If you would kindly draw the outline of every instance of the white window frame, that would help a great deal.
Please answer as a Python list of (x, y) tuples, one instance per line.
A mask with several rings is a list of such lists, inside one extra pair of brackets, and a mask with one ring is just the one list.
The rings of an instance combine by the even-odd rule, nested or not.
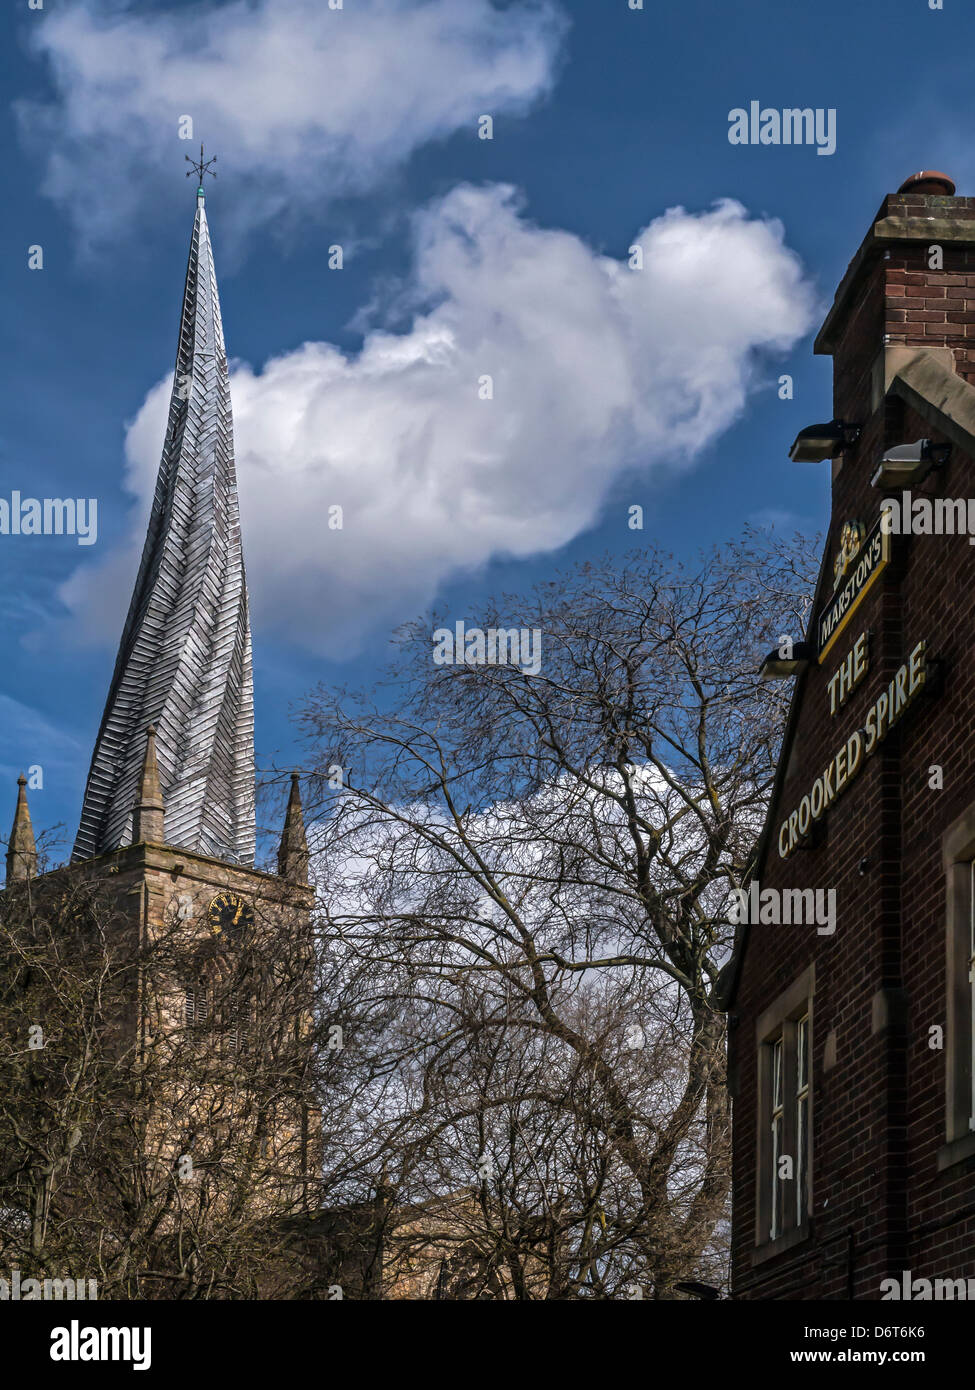
[(943, 1047), (945, 1086), (945, 1142), (937, 1154), (937, 1166), (940, 1171), (975, 1156), (975, 802), (946, 829), (941, 839), (946, 891), (945, 942), (945, 1014), (942, 1021), (944, 1026)]
[[(813, 1015), (814, 967), (812, 963), (755, 1021), (758, 1062), (757, 1150), (755, 1208), (756, 1259), (807, 1236), (813, 1196), (813, 1156), (814, 1030)], [(787, 1154), (793, 1156), (792, 1190), (778, 1176), (778, 1158)], [(804, 1165), (799, 1162), (797, 1135), (800, 1100), (805, 1104), (806, 1131), (803, 1149)], [(797, 1038), (801, 1024), (808, 1065), (804, 1082), (799, 1076)], [(781, 1048), (781, 1087), (777, 1097), (775, 1091), (775, 1048)], [(805, 1174), (806, 1192), (802, 1194), (800, 1178)]]
[(785, 1138), (785, 1037), (781, 1034), (769, 1042), (771, 1095), (770, 1100), (771, 1115), (770, 1120), (770, 1186), (771, 1190), (769, 1238), (775, 1241), (782, 1233), (780, 1215), (784, 1208), (782, 1185), (779, 1176), (779, 1162)]
[(809, 1051), (809, 1015), (808, 1010), (796, 1022), (796, 1077), (795, 1098), (796, 1120), (796, 1166), (795, 1171), (796, 1225), (800, 1227), (808, 1210), (809, 1162), (809, 1125), (811, 1113), (810, 1060)]

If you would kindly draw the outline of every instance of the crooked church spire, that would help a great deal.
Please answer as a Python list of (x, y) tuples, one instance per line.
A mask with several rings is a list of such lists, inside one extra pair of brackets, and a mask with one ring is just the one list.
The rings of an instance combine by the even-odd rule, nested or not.
[(197, 205), (184, 288), (179, 342), (168, 424), (144, 550), (92, 759), (73, 858), (76, 862), (132, 842), (134, 810), (146, 755), (146, 728), (154, 725), (160, 788), (165, 805), (165, 843), (240, 864), (253, 865), (255, 840), (252, 655), (237, 496), (229, 380), (214, 265), (201, 186)]

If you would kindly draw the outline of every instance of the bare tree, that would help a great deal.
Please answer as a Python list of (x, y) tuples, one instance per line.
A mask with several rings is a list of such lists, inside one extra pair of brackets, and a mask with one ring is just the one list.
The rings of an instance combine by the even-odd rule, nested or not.
[[(493, 661), (475, 641), (447, 665), (432, 660), (457, 619), (446, 614), (400, 632), (396, 669), (371, 696), (317, 690), (303, 712), (304, 727), (316, 751), (322, 834), (318, 847), (327, 940), (358, 1011), (349, 1028), (359, 1062), (370, 1073), (373, 1105), (356, 1141), (399, 1194), (405, 1261), (418, 1242), (432, 1251), (440, 1292), (451, 1284), (449, 1246), (457, 1247), (463, 1286), (494, 1297), (669, 1297), (678, 1279), (718, 1277), (729, 1178), (729, 1120), (725, 1081), (723, 1017), (715, 1006), (715, 987), (732, 940), (723, 901), (747, 873), (774, 773), (785, 713), (782, 689), (756, 681), (760, 660), (783, 636), (803, 634), (813, 546), (753, 531), (690, 567), (655, 549), (636, 553), (620, 564), (583, 565), (520, 597), (492, 603), (473, 622), (503, 656)], [(541, 664), (510, 659), (522, 631), (540, 635)]]

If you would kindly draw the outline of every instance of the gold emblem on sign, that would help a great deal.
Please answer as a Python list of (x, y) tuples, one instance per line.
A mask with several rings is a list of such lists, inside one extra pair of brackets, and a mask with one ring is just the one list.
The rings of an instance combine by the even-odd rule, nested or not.
[(840, 548), (834, 562), (834, 590), (838, 587), (845, 574), (862, 547), (866, 534), (866, 528), (864, 524), (856, 521), (849, 521), (844, 524), (840, 539)]

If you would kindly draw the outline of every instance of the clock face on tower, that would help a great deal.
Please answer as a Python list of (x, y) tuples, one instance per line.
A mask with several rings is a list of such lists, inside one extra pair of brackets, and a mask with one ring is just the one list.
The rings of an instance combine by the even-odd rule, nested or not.
[(226, 890), (214, 897), (210, 903), (207, 912), (207, 918), (210, 929), (215, 934), (233, 935), (252, 926), (254, 919), (254, 909), (245, 899), (235, 892)]

